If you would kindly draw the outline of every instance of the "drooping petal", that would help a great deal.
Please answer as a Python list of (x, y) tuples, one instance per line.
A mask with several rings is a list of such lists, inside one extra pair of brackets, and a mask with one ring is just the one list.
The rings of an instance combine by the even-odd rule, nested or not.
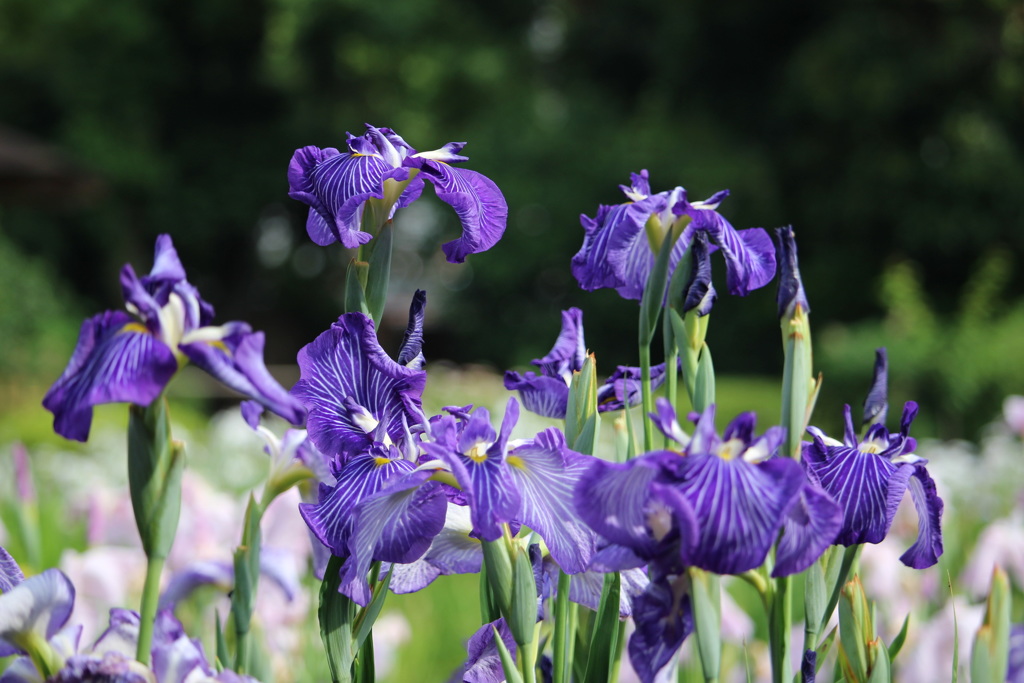
[(305, 421), (305, 409), (300, 401), (289, 393), (272, 377), (264, 362), (264, 333), (252, 331), (246, 323), (234, 322), (224, 326), (225, 335), (218, 340), (183, 343), (178, 347), (193, 363), (232, 389), (254, 400), (293, 424), (300, 425)]
[(786, 514), (783, 526), (783, 532), (776, 549), (776, 562), (771, 576), (778, 577), (801, 572), (815, 562), (834, 541), (842, 525), (843, 515), (841, 507), (815, 482), (807, 480), (803, 485), (797, 498)]
[(146, 406), (158, 396), (178, 368), (174, 354), (164, 343), (146, 331), (124, 312), (107, 311), (84, 321), (75, 350), (66, 369), (44, 397), (43, 406), (54, 413), (54, 430), (66, 438), (85, 441), (89, 433), (94, 405), (115, 402), (127, 402)]
[(612, 246), (619, 243), (618, 232), (623, 229), (631, 233), (637, 229), (636, 209), (633, 204), (620, 204), (613, 206), (599, 205), (597, 215), (592, 219), (584, 215), (580, 217), (585, 233), (583, 244), (579, 252), (572, 259), (572, 272), (582, 289), (589, 291), (609, 287), (618, 287), (624, 284), (610, 258)]
[(0, 595), (0, 657), (24, 652), (22, 644), (29, 633), (42, 640), (50, 640), (64, 625), (70, 616), (74, 604), (75, 590), (67, 576), (57, 569), (48, 569), (42, 573), (27, 579)]
[(393, 442), (399, 442), (404, 435), (404, 424), (419, 424), (422, 419), (421, 398), (426, 379), (426, 372), (399, 365), (388, 356), (377, 341), (372, 319), (360, 313), (347, 313), (298, 353), (301, 378), (292, 390), (293, 394), (303, 402), (308, 410), (307, 427), (310, 439), (325, 455), (362, 453), (371, 445), (375, 437), (364, 429), (346, 405), (347, 399), (366, 410)]
[[(630, 366), (618, 366), (616, 371), (612, 373), (598, 389), (597, 398), (599, 412), (605, 412), (621, 410), (627, 406), (631, 407), (639, 404), (642, 399), (642, 377), (641, 368)], [(651, 383), (652, 391), (658, 390), (667, 378), (665, 362), (651, 367)]]
[(700, 210), (695, 212), (693, 224), (694, 228), (706, 230), (714, 243), (718, 245), (726, 260), (727, 270), (727, 283), (730, 293), (742, 296), (768, 283), (774, 276), (776, 268), (775, 251), (772, 241), (765, 230), (761, 228), (752, 228), (738, 231), (723, 217), (714, 210)]
[[(599, 608), (604, 582), (604, 572), (594, 571), (587, 571), (572, 575), (570, 583), (569, 597), (570, 601), (588, 607), (596, 612)], [(620, 572), (620, 602), (619, 609), (620, 617), (625, 618), (632, 615), (633, 603), (646, 589), (650, 582), (645, 571), (638, 568), (624, 570)], [(552, 580), (557, 582), (557, 568), (554, 568)]]
[(8, 592), (17, 585), (23, 582), (25, 579), (24, 575), (19, 565), (5, 548), (0, 547), (0, 594)]
[(844, 446), (831, 446), (823, 455), (817, 448), (805, 449), (807, 464), (820, 481), (823, 488), (839, 503), (843, 510), (843, 524), (835, 542), (847, 546), (863, 543), (878, 543), (885, 537), (914, 470), (914, 464), (893, 464), (888, 458)]
[(690, 248), (694, 265), (691, 271), (690, 279), (686, 285), (683, 306), (683, 312), (694, 310), (698, 316), (707, 315), (711, 310), (714, 303), (717, 299), (717, 293), (712, 283), (712, 274), (709, 245), (706, 231), (696, 231), (690, 244)]
[(353, 513), (359, 502), (384, 488), (389, 481), (412, 470), (412, 464), (400, 459), (377, 458), (369, 454), (353, 457), (337, 475), (337, 484), (332, 487), (321, 484), (318, 504), (300, 503), (299, 507), (300, 513), (309, 528), (324, 546), (331, 549), (336, 556), (343, 557), (348, 555), (348, 541), (353, 529), (354, 520)]
[(438, 198), (453, 207), (459, 217), (463, 231), (462, 236), (441, 246), (449, 263), (463, 263), (468, 255), (488, 250), (499, 241), (505, 230), (508, 214), (508, 206), (501, 192), (493, 181), (477, 172), (426, 159), (420, 159), (421, 167), (419, 178), (427, 180), (433, 184)]
[(692, 505), (700, 527), (700, 541), (689, 558), (692, 565), (720, 574), (736, 574), (761, 566), (777, 536), (789, 507), (799, 493), (805, 477), (799, 464), (790, 459), (778, 458), (759, 464), (748, 463), (740, 457), (727, 460), (714, 455), (692, 454), (679, 460), (680, 489)]
[(633, 617), (636, 624), (636, 630), (629, 640), (628, 649), (631, 664), (643, 683), (652, 683), (660, 670), (672, 661), (687, 636), (693, 631), (694, 625), (690, 597), (684, 586), (686, 578), (678, 577), (673, 581), (665, 580), (650, 583), (642, 594), (635, 599), (633, 606)]
[(517, 391), (525, 409), (540, 416), (558, 419), (564, 419), (566, 415), (569, 395), (569, 387), (561, 377), (551, 377), (528, 372), (521, 374), (515, 371), (509, 370), (504, 375), (504, 387), (511, 391)]
[(917, 569), (927, 568), (936, 564), (943, 551), (943, 543), (941, 531), (941, 517), (944, 505), (937, 493), (935, 484), (922, 463), (914, 464), (913, 476), (909, 479), (909, 489), (917, 512), (919, 529), (917, 540), (900, 558), (905, 565)]
[(537, 434), (535, 438), (512, 448), (507, 458), (512, 481), (521, 493), (522, 500), (518, 520), (541, 535), (554, 559), (566, 573), (575, 574), (586, 570), (596, 549), (596, 535), (579, 516), (573, 503), (573, 492), (582, 475), (588, 470), (592, 459), (573, 452), (566, 447), (564, 434), (556, 428), (550, 428)]
[(338, 590), (363, 607), (370, 602), (371, 594), (366, 575), (374, 560), (403, 563), (413, 562), (425, 553), (431, 541), (443, 528), (447, 502), (439, 482), (426, 481), (432, 474), (428, 471), (416, 471), (399, 477), (380, 492), (363, 500), (355, 510), (352, 533), (348, 540), (348, 557), (341, 570), (341, 584)]

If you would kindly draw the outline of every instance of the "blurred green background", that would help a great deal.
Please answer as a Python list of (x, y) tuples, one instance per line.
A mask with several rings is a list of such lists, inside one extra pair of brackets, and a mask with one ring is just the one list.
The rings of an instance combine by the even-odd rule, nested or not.
[[(66, 363), (82, 317), (121, 305), (117, 271), (127, 261), (148, 270), (155, 235), (171, 232), (191, 279), (218, 309), (218, 320), (243, 319), (268, 332), (268, 361), (283, 364), (339, 315), (345, 250), (314, 247), (304, 233), (305, 207), (288, 199), (285, 172), (293, 149), (304, 145), (339, 146), (365, 122), (392, 127), (420, 151), (468, 140), (469, 165), (500, 185), (511, 207), (508, 229), (500, 245), (457, 268), (440, 263), (439, 244), (458, 234), (456, 215), (431, 197), (400, 213), (396, 281), (385, 335), (399, 335), (411, 288), (428, 281), (430, 312), (427, 357), (513, 368), (545, 353), (558, 330), (558, 311), (573, 304), (584, 308), (588, 341), (605, 373), (634, 358), (636, 306), (610, 292), (582, 293), (571, 276), (568, 263), (582, 241), (578, 215), (623, 200), (617, 185), (642, 168), (649, 168), (655, 191), (683, 184), (698, 199), (724, 187), (733, 191), (721, 211), (738, 228), (794, 224), (813, 313), (818, 368), (827, 376), (819, 421), (832, 425), (842, 402), (859, 404), (867, 388), (875, 345), (889, 345), (894, 404), (912, 397), (924, 404), (925, 430), (944, 436), (970, 436), (995, 415), (1004, 394), (1024, 391), (1024, 280), (1016, 266), (1024, 251), (1024, 5), (996, 0), (923, 0), (762, 3), (754, 0), (671, 2), (400, 0), (372, 3), (343, 0), (0, 0), (0, 124), (50, 147), (51, 171), (0, 164), (0, 413), (34, 405)], [(720, 374), (776, 377), (781, 365), (773, 285), (743, 300), (722, 295), (708, 336)]]

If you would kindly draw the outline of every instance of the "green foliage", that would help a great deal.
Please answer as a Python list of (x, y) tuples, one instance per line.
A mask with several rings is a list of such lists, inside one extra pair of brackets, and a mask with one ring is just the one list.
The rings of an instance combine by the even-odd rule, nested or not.
[(870, 381), (870, 361), (874, 348), (887, 345), (890, 362), (890, 414), (900, 411), (904, 400), (917, 400), (922, 406), (921, 420), (928, 425), (921, 433), (930, 432), (949, 437), (975, 433), (998, 412), (1004, 396), (1024, 390), (1024, 365), (1019, 364), (1020, 340), (1024, 338), (1024, 298), (1004, 302), (1014, 259), (1006, 250), (990, 250), (970, 275), (954, 311), (947, 313), (924, 290), (920, 274), (912, 262), (902, 261), (890, 265), (883, 276), (880, 295), (887, 310), (885, 320), (826, 329), (820, 346), (826, 378), (827, 405), (845, 402), (858, 407)]

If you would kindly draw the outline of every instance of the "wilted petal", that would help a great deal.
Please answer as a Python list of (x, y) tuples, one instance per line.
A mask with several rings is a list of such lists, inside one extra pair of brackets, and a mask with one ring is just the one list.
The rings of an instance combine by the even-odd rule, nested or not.
[(300, 401), (287, 392), (270, 374), (264, 363), (264, 334), (260, 332), (253, 333), (247, 324), (235, 322), (224, 326), (227, 335), (214, 341), (199, 341), (181, 344), (179, 348), (193, 363), (232, 389), (256, 401), (293, 424), (301, 425), (305, 418), (305, 410)]
[(900, 558), (905, 565), (917, 569), (922, 569), (936, 564), (943, 551), (943, 544), (941, 530), (941, 517), (944, 505), (937, 493), (935, 483), (922, 464), (915, 464), (913, 474), (909, 481), (909, 489), (917, 512), (919, 528), (917, 540)]
[[(618, 366), (615, 372), (598, 388), (597, 395), (598, 408), (599, 412), (605, 412), (621, 410), (628, 406), (632, 407), (639, 404), (642, 399), (642, 375), (641, 368), (630, 366)], [(651, 390), (655, 391), (666, 381), (667, 377), (665, 362), (651, 367)]]
[(31, 632), (40, 640), (48, 640), (56, 634), (68, 620), (74, 604), (75, 590), (68, 578), (58, 569), (49, 569), (20, 583), (9, 591), (0, 594), (0, 657), (24, 652), (22, 641)]
[(308, 409), (307, 427), (310, 439), (325, 454), (351, 454), (363, 452), (374, 442), (374, 435), (366, 431), (346, 406), (346, 401), (353, 402), (367, 411), (392, 441), (398, 443), (404, 435), (404, 424), (418, 424), (421, 420), (421, 398), (427, 373), (398, 364), (387, 355), (378, 343), (372, 319), (360, 313), (349, 313), (344, 315), (326, 331), (300, 350), (298, 358), (302, 378), (291, 391)]
[(512, 481), (521, 493), (522, 501), (518, 520), (541, 535), (554, 559), (566, 573), (575, 574), (586, 570), (596, 549), (596, 535), (579, 516), (573, 503), (573, 492), (582, 475), (586, 472), (592, 459), (567, 450), (563, 433), (553, 427), (538, 434), (535, 438), (512, 449), (507, 458)]
[(468, 255), (488, 250), (499, 241), (505, 230), (508, 214), (508, 206), (500, 190), (492, 181), (478, 172), (424, 159), (418, 178), (429, 180), (434, 186), (438, 198), (454, 208), (462, 224), (463, 232), (462, 237), (441, 245), (448, 261), (452, 263), (463, 263)]
[(800, 306), (804, 313), (809, 313), (810, 309), (800, 274), (795, 236), (792, 226), (776, 228), (780, 275), (777, 299), (779, 319), (787, 321), (794, 317), (796, 306)]
[(115, 402), (127, 402), (146, 406), (158, 396), (179, 367), (170, 348), (139, 325), (127, 313), (109, 310), (83, 322), (76, 348), (66, 369), (44, 398), (43, 406), (54, 413), (54, 430), (66, 438), (85, 441), (89, 433), (94, 405)]
[(689, 281), (685, 288), (685, 295), (683, 303), (683, 312), (694, 310), (698, 316), (708, 315), (717, 297), (717, 293), (712, 283), (712, 274), (709, 245), (706, 231), (696, 231), (689, 246), (693, 263)]
[(817, 560), (834, 541), (842, 525), (843, 516), (841, 507), (817, 484), (806, 480), (797, 498), (786, 514), (783, 526), (783, 533), (777, 545), (775, 566), (772, 573), (773, 577), (785, 576), (803, 571)]
[(421, 370), (426, 362), (422, 352), (423, 338), (423, 328), (425, 315), (426, 295), (425, 290), (416, 290), (410, 308), (408, 324), (398, 356), (397, 363), (413, 370)]
[(372, 598), (366, 576), (374, 560), (403, 563), (413, 562), (425, 553), (433, 537), (441, 531), (445, 520), (446, 500), (440, 483), (426, 481), (432, 474), (427, 471), (416, 471), (403, 476), (382, 491), (359, 503), (354, 515), (353, 532), (348, 541), (348, 557), (341, 570), (341, 584), (339, 590), (355, 602), (365, 607)]
[(582, 313), (580, 309), (573, 307), (562, 312), (562, 324), (560, 332), (552, 349), (542, 358), (533, 361), (534, 365), (538, 367), (543, 375), (563, 378), (563, 382), (572, 376), (572, 372), (581, 370), (587, 357), (583, 331)]

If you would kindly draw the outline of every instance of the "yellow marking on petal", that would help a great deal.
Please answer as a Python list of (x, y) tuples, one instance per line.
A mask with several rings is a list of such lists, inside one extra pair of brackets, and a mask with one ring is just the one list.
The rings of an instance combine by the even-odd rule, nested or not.
[(742, 454), (746, 450), (746, 446), (742, 440), (735, 438), (733, 438), (719, 446), (717, 453), (718, 456), (725, 460), (731, 460)]
[(864, 453), (876, 454), (882, 451), (882, 446), (876, 442), (872, 441), (859, 444), (858, 449), (859, 450)]
[(526, 469), (525, 462), (518, 456), (511, 455), (507, 457), (506, 461), (508, 465), (521, 469)]
[(383, 466), (388, 464), (393, 461), (387, 457), (378, 456), (373, 459), (376, 466)]
[(452, 473), (444, 470), (437, 470), (430, 476), (429, 480), (438, 481), (449, 485), (457, 489), (461, 490), (461, 487)]
[(479, 441), (472, 446), (464, 455), (475, 462), (480, 463), (486, 461), (488, 457), (487, 450), (490, 444), (484, 441)]
[(131, 322), (126, 324), (121, 328), (120, 333), (126, 333), (130, 332), (141, 333), (149, 333), (149, 330), (142, 323), (136, 322)]

